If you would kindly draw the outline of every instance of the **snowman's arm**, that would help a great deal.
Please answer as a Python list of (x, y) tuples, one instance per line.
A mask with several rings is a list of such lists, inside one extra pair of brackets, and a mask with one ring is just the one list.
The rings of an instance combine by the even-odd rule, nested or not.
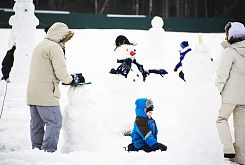
[(117, 59), (117, 63), (122, 63), (127, 59), (119, 59), (121, 60)]
[(147, 72), (152, 73), (159, 74), (163, 77), (164, 74), (168, 74), (168, 72), (164, 69), (149, 69), (149, 71)]
[(183, 66), (182, 65), (182, 62), (180, 61), (175, 67), (176, 72), (177, 71), (179, 67)]
[(3, 77), (1, 78), (5, 80), (9, 78), (9, 75), (14, 62), (14, 53), (16, 48), (15, 44), (10, 50), (8, 50), (2, 62), (2, 70), (1, 68), (3, 76)]

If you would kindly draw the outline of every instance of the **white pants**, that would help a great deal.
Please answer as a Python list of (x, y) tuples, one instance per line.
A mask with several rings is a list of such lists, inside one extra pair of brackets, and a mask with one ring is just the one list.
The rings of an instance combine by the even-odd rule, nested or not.
[[(223, 103), (220, 110), (219, 109), (219, 114), (217, 120), (217, 126), (220, 138), (224, 148), (223, 149), (224, 153), (235, 153), (236, 157), (234, 159), (237, 163), (244, 164), (245, 164), (245, 105), (229, 104), (227, 104)], [(233, 144), (231, 133), (228, 121), (229, 117), (233, 113), (234, 132), (235, 136), (235, 143)]]

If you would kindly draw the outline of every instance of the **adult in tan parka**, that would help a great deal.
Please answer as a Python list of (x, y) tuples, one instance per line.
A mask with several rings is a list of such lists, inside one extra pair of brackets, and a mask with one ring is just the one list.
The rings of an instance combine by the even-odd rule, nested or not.
[[(78, 83), (85, 80), (84, 79), (81, 74), (75, 75), (77, 74), (71, 75), (67, 72), (64, 53), (65, 43), (72, 38), (74, 33), (68, 29), (67, 25), (59, 22), (55, 23), (48, 29), (46, 37), (36, 46), (33, 52), (32, 57), (30, 68), (29, 78), (27, 90), (27, 103), (30, 107), (31, 120), (30, 123), (30, 129), (32, 146), (33, 150), (35, 148), (41, 149), (48, 152), (55, 152), (57, 149), (57, 145), (59, 137), (60, 130), (62, 125), (62, 118), (59, 103), (60, 94), (59, 85), (60, 81), (66, 84)], [(44, 126), (46, 126), (46, 130), (44, 132)]]
[[(225, 28), (227, 44), (222, 44), (226, 46), (221, 57), (221, 61), (216, 74), (215, 84), (218, 88), (221, 94), (222, 98), (222, 104), (217, 120), (217, 126), (221, 141), (223, 145), (224, 157), (229, 158), (237, 163), (241, 164), (245, 164), (245, 29), (244, 25), (238, 22), (234, 22), (232, 23), (228, 23)], [(231, 114), (233, 114), (234, 132), (235, 142), (233, 145), (232, 137), (229, 125), (228, 120)]]

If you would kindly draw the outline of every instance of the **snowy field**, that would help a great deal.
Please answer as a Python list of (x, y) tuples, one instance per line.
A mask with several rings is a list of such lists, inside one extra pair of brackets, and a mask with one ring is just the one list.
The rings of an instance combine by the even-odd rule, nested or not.
[[(31, 149), (29, 125), (30, 119), (29, 109), (26, 103), (26, 92), (30, 55), (15, 54), (15, 62), (10, 77), (11, 82), (7, 87), (7, 92), (2, 119), (0, 119), (0, 165), (78, 165), (82, 164), (91, 165), (146, 165), (150, 164), (159, 165), (226, 165), (233, 164), (223, 158), (222, 147), (218, 135), (215, 122), (218, 111), (220, 99), (212, 85), (212, 79), (222, 48), (220, 44), (225, 34), (201, 34), (204, 44), (198, 45), (198, 33), (186, 33), (136, 30), (98, 30), (87, 29), (85, 30), (74, 30), (75, 36), (66, 44), (66, 54), (67, 66), (70, 73), (82, 72), (86, 80), (93, 84), (73, 89), (61, 85), (61, 98), (60, 102), (63, 115), (65, 120), (61, 131), (57, 152), (51, 154)], [(124, 35), (132, 42), (138, 43), (135, 48), (137, 52), (136, 57), (139, 63), (143, 64), (145, 69), (158, 68), (164, 68), (170, 73), (163, 78), (158, 75), (151, 75), (137, 89), (137, 97), (145, 97), (152, 98), (155, 106), (153, 117), (156, 121), (159, 130), (158, 141), (168, 146), (168, 150), (164, 152), (157, 151), (150, 153), (141, 152), (126, 153), (123, 148), (131, 142), (131, 138), (120, 135), (117, 124), (124, 120), (125, 115), (132, 118), (132, 126), (135, 118), (134, 106), (135, 98), (131, 97), (130, 89), (134, 87), (128, 85), (125, 78), (115, 80), (115, 75), (109, 74), (110, 69), (118, 65), (116, 61), (117, 55), (114, 49), (115, 38), (119, 35)], [(189, 65), (194, 74), (186, 74), (188, 80), (199, 83), (184, 83), (173, 70), (179, 59), (179, 43), (184, 40), (188, 40), (193, 51), (192, 55), (204, 57), (209, 60), (211, 56), (215, 61), (210, 64), (194, 62)], [(9, 29), (0, 29), (1, 38), (0, 43), (0, 62), (5, 55), (8, 45)], [(68, 90), (73, 94), (71, 102), (80, 103), (80, 108), (68, 107)], [(6, 86), (4, 81), (0, 81), (0, 102), (2, 103)], [(43, 30), (37, 30), (36, 37), (36, 44), (46, 36)], [(70, 130), (72, 138), (76, 139), (75, 143), (68, 145), (66, 129)], [(214, 68), (210, 73), (210, 67)], [(70, 125), (66, 124), (69, 119)]]

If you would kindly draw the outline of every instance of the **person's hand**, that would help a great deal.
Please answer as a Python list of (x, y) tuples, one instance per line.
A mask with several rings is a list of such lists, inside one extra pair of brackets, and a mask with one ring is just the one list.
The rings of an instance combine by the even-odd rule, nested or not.
[(175, 66), (174, 71), (175, 72), (177, 72), (177, 68)]
[(80, 83), (84, 83), (85, 81), (85, 79), (82, 75), (82, 73), (77, 73), (75, 74), (71, 74), (71, 75), (73, 79), (71, 83), (71, 84), (75, 85)]
[(1, 79), (2, 80), (4, 80), (8, 83), (10, 83), (10, 81), (8, 77), (3, 76)]

